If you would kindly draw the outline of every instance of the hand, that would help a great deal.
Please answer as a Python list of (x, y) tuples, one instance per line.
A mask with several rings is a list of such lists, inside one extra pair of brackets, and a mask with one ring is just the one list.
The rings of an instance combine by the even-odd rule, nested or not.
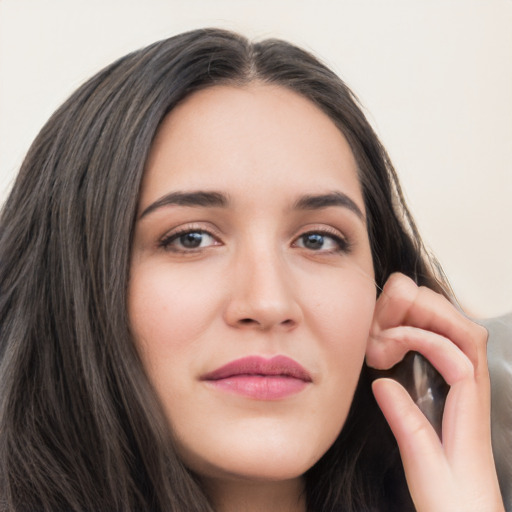
[(490, 426), (490, 386), (486, 354), (487, 333), (485, 329), (467, 319), (444, 297), (425, 287), (419, 287), (409, 278), (401, 274), (393, 274), (387, 282), (377, 302), (366, 355), (367, 364), (377, 369), (388, 369), (400, 361), (409, 350), (419, 352), (437, 369), (450, 387), (445, 406), (442, 425), (442, 441), (403, 387), (395, 381), (387, 378), (377, 379), (373, 385), (374, 395), (396, 438), (400, 451), (410, 492), (418, 512), (503, 512), (504, 508), (498, 484), (491, 447)]

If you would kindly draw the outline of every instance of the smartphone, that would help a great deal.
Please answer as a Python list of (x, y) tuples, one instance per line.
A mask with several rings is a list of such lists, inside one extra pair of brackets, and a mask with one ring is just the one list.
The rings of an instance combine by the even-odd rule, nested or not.
[(379, 371), (377, 377), (390, 377), (402, 384), (407, 390), (418, 407), (423, 413), (432, 425), (440, 438), (442, 431), (442, 420), (445, 402), (449, 387), (437, 370), (432, 366), (430, 362), (417, 352), (409, 352), (402, 361), (389, 370)]

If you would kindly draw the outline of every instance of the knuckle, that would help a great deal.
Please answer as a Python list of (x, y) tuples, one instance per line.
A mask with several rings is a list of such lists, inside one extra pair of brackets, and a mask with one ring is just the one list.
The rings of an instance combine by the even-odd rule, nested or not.
[(466, 364), (461, 364), (459, 370), (459, 376), (458, 380), (469, 380), (474, 378), (475, 374), (475, 369), (471, 361), (467, 360)]
[(366, 355), (365, 361), (367, 365), (372, 368), (379, 369), (385, 366), (385, 355), (383, 351), (378, 348), (374, 347), (370, 350), (367, 350)]
[(480, 362), (486, 358), (487, 345), (488, 339), (488, 331), (482, 326), (478, 324), (472, 322), (466, 326), (464, 334), (468, 340), (471, 340), (471, 344), (474, 348), (474, 355), (472, 358), (475, 364)]
[(398, 272), (391, 274), (388, 280), (393, 287), (399, 290), (406, 291), (412, 289), (417, 289), (418, 287), (413, 280), (409, 277), (402, 273)]
[(489, 336), (489, 332), (488, 331), (484, 326), (474, 323), (473, 326), (477, 343), (481, 345), (486, 346), (488, 341)]
[(370, 337), (366, 352), (366, 361), (368, 366), (381, 369), (389, 369), (403, 359), (404, 355), (409, 351), (407, 332), (403, 332), (408, 328), (403, 328), (393, 329), (392, 333), (385, 331), (374, 337)]
[(400, 273), (393, 273), (388, 279), (384, 288), (384, 292), (388, 299), (394, 301), (399, 301), (403, 300), (410, 301), (414, 300), (419, 289), (412, 279)]

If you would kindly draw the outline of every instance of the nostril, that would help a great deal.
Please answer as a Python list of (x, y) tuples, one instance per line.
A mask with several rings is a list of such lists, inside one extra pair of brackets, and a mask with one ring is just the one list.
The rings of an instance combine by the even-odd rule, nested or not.
[(254, 323), (258, 323), (256, 321), (250, 318), (244, 318), (239, 320), (239, 323), (243, 325), (249, 325)]
[[(247, 326), (249, 327), (254, 326), (258, 326), (262, 328), (266, 328), (264, 323), (252, 318), (242, 318), (237, 321), (239, 326)], [(293, 319), (287, 319), (277, 323), (280, 325), (288, 328), (293, 326), (295, 323)]]

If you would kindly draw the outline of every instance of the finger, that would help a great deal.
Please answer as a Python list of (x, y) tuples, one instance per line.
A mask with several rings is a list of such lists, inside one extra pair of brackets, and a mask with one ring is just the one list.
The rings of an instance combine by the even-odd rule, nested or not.
[(414, 403), (406, 390), (398, 383), (392, 379), (380, 378), (373, 382), (372, 387), (375, 398), (387, 421), (397, 441), (406, 474), (412, 473), (424, 478), (428, 478), (434, 468), (425, 463), (433, 459), (437, 462), (444, 460), (443, 447), (434, 429)]
[(425, 287), (419, 287), (409, 278), (401, 274), (393, 274), (388, 280), (377, 302), (371, 334), (374, 335), (381, 330), (402, 325), (408, 325), (434, 332), (449, 339), (461, 348), (471, 360), (477, 369), (486, 364), (486, 347), (487, 333), (485, 329), (465, 317), (443, 296)]
[(370, 337), (367, 345), (366, 358), (367, 365), (378, 369), (388, 369), (402, 360), (406, 353), (412, 350), (420, 353), (435, 367), (450, 386), (463, 379), (474, 378), (474, 368), (472, 363), (466, 355), (455, 345), (451, 341), (440, 335), (414, 327), (402, 326), (384, 330)]
[(486, 382), (477, 383), (474, 377), (474, 369), (471, 362), (460, 349), (448, 340), (434, 333), (411, 327), (399, 327), (383, 331), (378, 341), (372, 340), (368, 347), (367, 364), (384, 370), (397, 363), (409, 349), (420, 353), (430, 361), (451, 388), (446, 401), (443, 418), (442, 437), (448, 460), (457, 461), (464, 466), (470, 463), (474, 458), (474, 451), (469, 453), (466, 447), (470, 445), (483, 456), (489, 448), (483, 440), (490, 439), (490, 427), (489, 423), (490, 411), (489, 389)]
[[(454, 464), (458, 461), (465, 465), (470, 464), (476, 452), (483, 454), (487, 452), (492, 453), (490, 447), (490, 402), (482, 392), (481, 387), (472, 379), (467, 382), (459, 382), (451, 388), (446, 400), (443, 421), (443, 441), (447, 458)], [(471, 453), (467, 450), (469, 445), (473, 447)]]
[[(460, 448), (456, 450), (450, 449), (446, 442), (441, 443), (433, 429), (401, 385), (390, 379), (378, 379), (373, 384), (373, 391), (378, 404), (390, 426), (398, 444), (410, 492), (417, 509), (426, 511), (437, 510), (449, 511), (458, 510), (503, 510), (490, 447), (482, 448), (482, 437), (476, 437), (471, 440), (460, 430), (455, 440)], [(471, 395), (471, 387), (460, 383), (455, 386)], [(458, 403), (461, 396), (455, 397)], [(465, 398), (462, 402), (468, 404)]]

